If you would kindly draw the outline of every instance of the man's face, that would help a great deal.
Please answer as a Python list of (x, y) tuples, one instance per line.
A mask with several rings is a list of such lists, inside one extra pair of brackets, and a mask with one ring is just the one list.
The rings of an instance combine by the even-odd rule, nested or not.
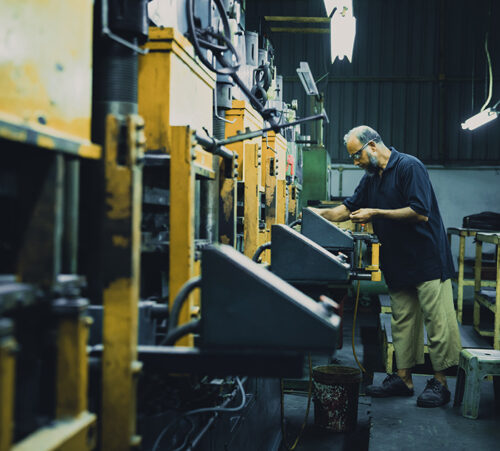
[(353, 160), (353, 164), (365, 170), (366, 173), (371, 176), (377, 173), (379, 169), (379, 164), (377, 156), (373, 152), (373, 148), (376, 144), (372, 141), (370, 141), (363, 146), (357, 137), (352, 136), (347, 143), (347, 150)]

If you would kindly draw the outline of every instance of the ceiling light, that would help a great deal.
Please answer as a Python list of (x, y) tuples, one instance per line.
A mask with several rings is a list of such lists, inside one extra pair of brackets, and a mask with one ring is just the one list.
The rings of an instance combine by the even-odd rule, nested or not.
[(498, 116), (498, 111), (492, 108), (488, 108), (466, 120), (465, 122), (461, 124), (463, 130), (464, 129), (473, 130), (497, 118)]
[(334, 13), (330, 23), (331, 55), (331, 62), (333, 63), (336, 59), (343, 60), (344, 56), (351, 62), (356, 32), (356, 19), (353, 15), (352, 0), (337, 0), (337, 9)]
[(311, 71), (307, 62), (300, 62), (300, 66), (296, 69), (297, 73), (307, 95), (314, 95), (318, 96), (319, 93), (317, 88), (313, 77)]

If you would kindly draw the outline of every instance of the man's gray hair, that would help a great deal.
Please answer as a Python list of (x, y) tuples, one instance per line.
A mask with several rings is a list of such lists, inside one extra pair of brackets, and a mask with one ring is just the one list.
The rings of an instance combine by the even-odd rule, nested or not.
[(354, 128), (349, 131), (344, 137), (344, 145), (346, 145), (349, 140), (353, 135), (360, 141), (361, 145), (364, 145), (370, 141), (378, 142), (382, 142), (380, 135), (375, 130), (370, 127), (365, 125), (361, 125)]

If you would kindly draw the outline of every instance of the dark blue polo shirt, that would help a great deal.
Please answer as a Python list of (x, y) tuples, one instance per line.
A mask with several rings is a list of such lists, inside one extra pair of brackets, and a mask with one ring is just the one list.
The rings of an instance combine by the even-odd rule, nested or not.
[(397, 290), (409, 287), (413, 287), (422, 282), (437, 279), (445, 280), (453, 276), (454, 267), (447, 237), (427, 170), (420, 160), (408, 154), (400, 153), (391, 147), (391, 154), (387, 165), (381, 175), (369, 176), (365, 174), (352, 196), (344, 201), (344, 205), (352, 212), (362, 208), (398, 209), (410, 206), (415, 212), (428, 217), (428, 222), (411, 223), (377, 217), (373, 218), (373, 228), (381, 243), (380, 256), (381, 268), (390, 289)]

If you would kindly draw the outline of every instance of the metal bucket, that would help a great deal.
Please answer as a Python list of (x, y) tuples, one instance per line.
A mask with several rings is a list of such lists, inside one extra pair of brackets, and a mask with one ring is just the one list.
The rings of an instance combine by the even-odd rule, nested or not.
[(313, 396), (314, 402), (315, 424), (326, 429), (337, 432), (348, 432), (356, 429), (357, 421), (359, 389), (361, 378), (361, 373), (359, 369), (348, 367), (332, 365), (313, 367), (313, 381), (314, 387)]

